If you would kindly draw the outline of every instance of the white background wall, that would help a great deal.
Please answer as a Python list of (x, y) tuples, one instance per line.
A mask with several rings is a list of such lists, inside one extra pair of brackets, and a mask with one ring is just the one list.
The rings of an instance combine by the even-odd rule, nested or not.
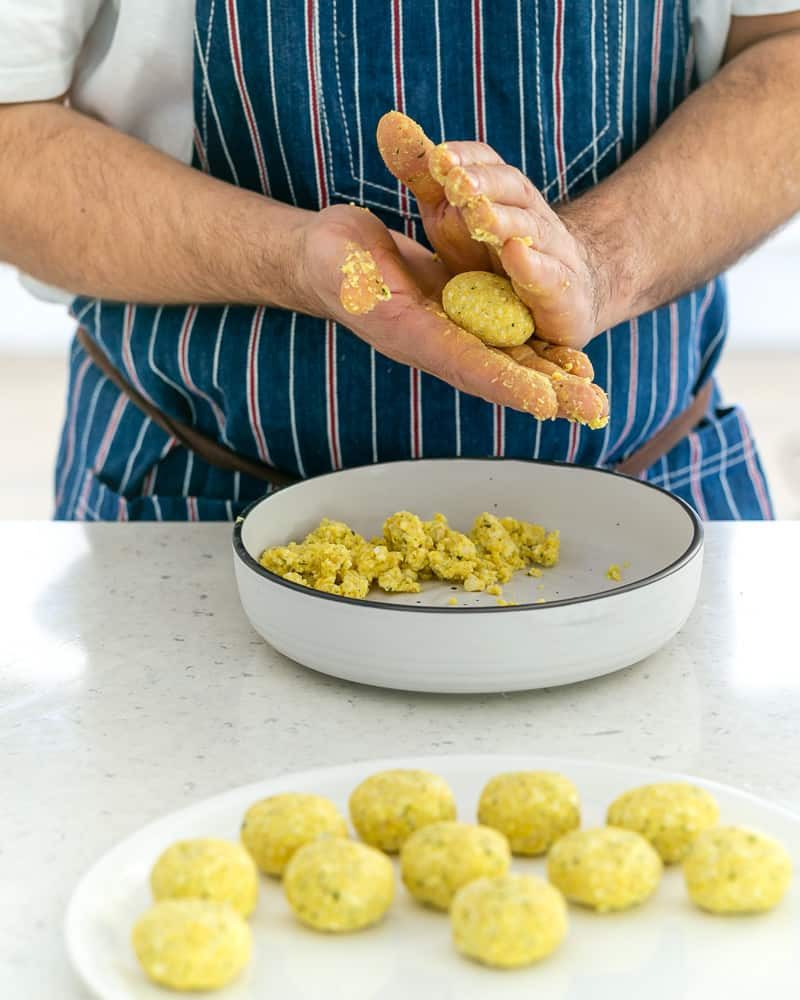
[[(729, 350), (800, 350), (800, 306), (795, 295), (800, 277), (800, 217), (730, 272), (731, 314), (731, 332)], [(20, 286), (15, 274), (10, 268), (0, 264), (0, 355), (63, 354), (70, 338), (72, 325), (62, 306), (44, 303), (33, 298)]]

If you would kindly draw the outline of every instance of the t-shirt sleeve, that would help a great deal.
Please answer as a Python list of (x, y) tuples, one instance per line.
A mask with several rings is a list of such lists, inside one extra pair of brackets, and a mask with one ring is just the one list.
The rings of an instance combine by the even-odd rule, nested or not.
[(731, 11), (734, 16), (759, 16), (772, 15), (793, 12), (800, 12), (800, 0), (732, 0)]
[(3, 0), (0, 21), (0, 103), (5, 103), (51, 99), (62, 95), (69, 89), (81, 49), (104, 0)]

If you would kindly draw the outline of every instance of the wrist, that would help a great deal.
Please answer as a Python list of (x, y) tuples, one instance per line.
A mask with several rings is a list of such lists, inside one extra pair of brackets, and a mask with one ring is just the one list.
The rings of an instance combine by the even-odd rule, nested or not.
[(577, 244), (585, 265), (592, 289), (595, 321), (594, 336), (634, 316), (634, 243), (622, 219), (596, 189), (571, 202), (565, 203), (555, 210)]

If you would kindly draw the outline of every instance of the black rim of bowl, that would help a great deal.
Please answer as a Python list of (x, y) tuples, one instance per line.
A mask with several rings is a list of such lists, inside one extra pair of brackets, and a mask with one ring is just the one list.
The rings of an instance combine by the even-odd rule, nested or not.
[[(336, 602), (349, 607), (371, 608), (383, 611), (446, 614), (478, 614), (540, 611), (581, 604), (614, 597), (640, 589), (668, 577), (690, 562), (700, 550), (703, 540), (702, 524), (693, 508), (681, 498), (647, 481), (606, 469), (578, 466), (568, 463), (555, 461), (495, 458), (465, 458), (442, 457), (438, 458), (404, 460), (354, 467), (320, 475), (282, 488), (249, 504), (236, 519), (233, 531), (233, 544), (235, 555), (248, 567), (271, 582), (309, 597)], [(674, 561), (662, 569), (636, 581), (605, 591), (541, 603), (522, 603), (510, 606), (482, 607), (407, 605), (363, 599), (350, 598), (315, 590), (282, 578), (263, 567), (247, 550), (242, 539), (242, 530), (245, 520), (254, 508), (294, 489), (332, 477), (354, 472), (360, 469), (370, 469), (422, 462), (498, 462), (534, 466), (550, 466), (606, 475), (629, 480), (663, 495), (676, 504), (688, 517), (693, 527), (692, 538), (686, 550)]]

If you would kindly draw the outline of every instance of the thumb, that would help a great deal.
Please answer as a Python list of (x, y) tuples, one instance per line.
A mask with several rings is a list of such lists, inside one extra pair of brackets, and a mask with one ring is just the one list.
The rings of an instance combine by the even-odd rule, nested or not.
[(388, 170), (402, 183), (408, 186), (420, 204), (429, 204), (444, 200), (443, 188), (431, 175), (428, 168), (428, 156), (434, 145), (415, 121), (398, 111), (390, 111), (382, 116), (377, 126), (376, 137), (378, 148)]

